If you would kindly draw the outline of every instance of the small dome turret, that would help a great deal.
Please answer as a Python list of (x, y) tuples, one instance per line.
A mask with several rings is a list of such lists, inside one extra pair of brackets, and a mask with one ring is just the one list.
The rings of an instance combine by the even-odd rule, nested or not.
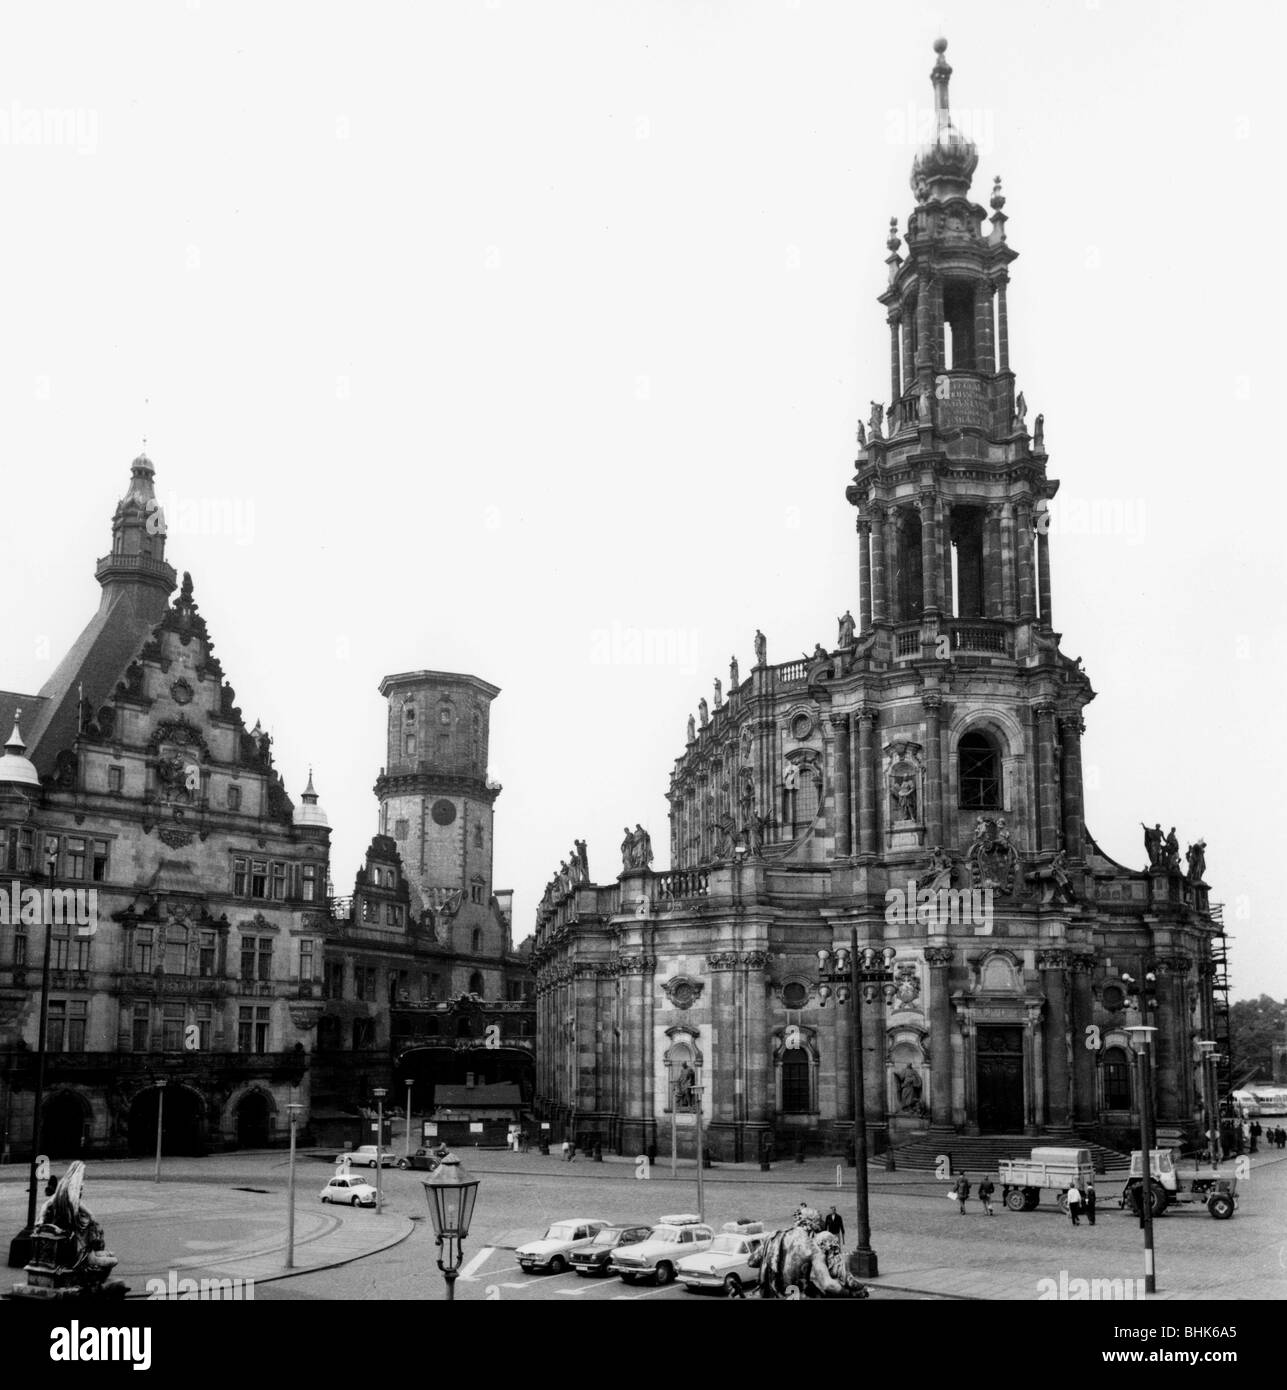
[(25, 757), (26, 746), (21, 734), (19, 725), (21, 709), (15, 711), (13, 729), (5, 747), (4, 755), (0, 759), (0, 784), (14, 784), (32, 787), (38, 789), (40, 785), (39, 775), (33, 763)]
[(935, 113), (935, 129), (933, 137), (915, 156), (909, 182), (919, 204), (967, 194), (979, 159), (976, 145), (952, 124), (949, 110), (948, 87), (952, 71), (944, 56), (948, 40), (939, 37), (934, 43), (937, 59), (930, 76), (934, 89)]
[(307, 826), (319, 828), (329, 828), (329, 821), (324, 811), (319, 804), (319, 799), (314, 787), (312, 770), (310, 766), (307, 787), (301, 795), (301, 804), (294, 809), (293, 822), (296, 826)]

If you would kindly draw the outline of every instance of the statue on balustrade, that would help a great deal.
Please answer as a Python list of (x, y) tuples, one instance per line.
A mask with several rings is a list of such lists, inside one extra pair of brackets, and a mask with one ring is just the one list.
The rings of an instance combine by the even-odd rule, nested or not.
[(754, 638), (754, 647), (756, 666), (763, 666), (767, 664), (767, 643), (764, 633), (757, 629)]
[(1159, 823), (1151, 830), (1141, 821), (1141, 826), (1144, 832), (1144, 842), (1150, 868), (1162, 867), (1162, 848), (1164, 837)]
[(738, 687), (739, 683), (739, 667), (737, 658), (734, 654), (730, 659), (729, 673), (730, 685), (730, 693)]
[(696, 721), (691, 713), (687, 722), (687, 742), (692, 744), (696, 739)]
[(1176, 829), (1173, 825), (1165, 841), (1164, 852), (1166, 869), (1171, 872), (1180, 872), (1180, 862), (1179, 843), (1175, 833)]
[(1200, 839), (1197, 843), (1189, 846), (1186, 852), (1186, 857), (1188, 864), (1188, 882), (1195, 884), (1202, 883), (1206, 868), (1205, 853), (1205, 840)]
[(709, 708), (707, 702), (704, 697), (699, 700), (698, 707), (698, 715), (701, 728), (708, 728), (709, 720)]
[(723, 701), (722, 683), (718, 677), (715, 677), (713, 687), (713, 701), (715, 710), (721, 708)]
[(843, 649), (853, 645), (855, 637), (855, 621), (851, 612), (847, 610), (839, 620), (838, 646)]

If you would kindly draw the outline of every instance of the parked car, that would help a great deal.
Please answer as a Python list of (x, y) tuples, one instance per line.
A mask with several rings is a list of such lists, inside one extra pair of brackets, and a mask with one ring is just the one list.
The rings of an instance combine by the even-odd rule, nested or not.
[(590, 1244), (574, 1251), (570, 1257), (570, 1264), (576, 1274), (586, 1276), (608, 1274), (612, 1256), (617, 1247), (639, 1243), (648, 1237), (652, 1228), (647, 1225), (623, 1226), (616, 1225), (602, 1227)]
[(559, 1275), (568, 1269), (570, 1254), (590, 1243), (600, 1230), (609, 1224), (605, 1220), (569, 1219), (552, 1223), (541, 1239), (518, 1247), (516, 1254), (519, 1265), (527, 1273), (546, 1269)]
[(397, 1167), (402, 1170), (412, 1169), (432, 1171), (439, 1166), (439, 1160), (435, 1155), (434, 1151), (421, 1147), (408, 1157), (401, 1157), (397, 1159)]
[(320, 1196), (321, 1201), (356, 1206), (376, 1206), (377, 1190), (363, 1179), (340, 1175), (331, 1179), (321, 1191)]
[(720, 1289), (729, 1297), (739, 1296), (744, 1286), (758, 1281), (758, 1272), (751, 1267), (750, 1260), (767, 1238), (761, 1222), (732, 1222), (725, 1224), (704, 1252), (684, 1257), (678, 1262), (677, 1275), (688, 1291)]
[(377, 1167), (377, 1158), (380, 1167), (394, 1166), (397, 1157), (388, 1150), (378, 1151), (375, 1145), (364, 1145), (337, 1156), (335, 1161), (339, 1163), (347, 1159), (352, 1167)]
[(714, 1230), (695, 1215), (663, 1216), (644, 1241), (620, 1249), (614, 1253), (609, 1269), (621, 1275), (624, 1282), (633, 1283), (642, 1278), (654, 1278), (658, 1284), (666, 1284), (675, 1277), (678, 1261), (682, 1258), (706, 1250), (714, 1240)]

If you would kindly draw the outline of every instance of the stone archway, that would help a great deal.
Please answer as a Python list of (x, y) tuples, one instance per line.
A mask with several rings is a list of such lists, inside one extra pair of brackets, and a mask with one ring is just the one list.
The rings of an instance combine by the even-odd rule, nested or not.
[(246, 1092), (237, 1104), (235, 1115), (237, 1146), (243, 1149), (267, 1148), (271, 1141), (273, 1122), (273, 1107), (269, 1096), (261, 1089), (255, 1088)]
[(205, 1135), (204, 1104), (201, 1097), (186, 1085), (171, 1083), (164, 1087), (165, 1094), (162, 1105), (157, 1085), (149, 1085), (141, 1089), (130, 1104), (128, 1115), (128, 1143), (130, 1156), (144, 1156), (155, 1152), (158, 1110), (161, 1105), (163, 1154), (198, 1155), (207, 1152)]
[(93, 1116), (89, 1106), (80, 1094), (67, 1088), (56, 1092), (46, 1099), (42, 1108), (41, 1136), (41, 1149), (52, 1159), (74, 1159), (84, 1155)]

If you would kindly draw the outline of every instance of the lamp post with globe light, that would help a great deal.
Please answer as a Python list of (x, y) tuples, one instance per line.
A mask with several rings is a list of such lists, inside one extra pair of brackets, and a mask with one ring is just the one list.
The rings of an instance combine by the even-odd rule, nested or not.
[(454, 1285), (463, 1259), (463, 1243), (468, 1234), (480, 1182), (463, 1169), (455, 1155), (441, 1147), (435, 1152), (440, 1164), (423, 1183), (435, 1234), (435, 1242), (440, 1251), (437, 1262), (446, 1282), (446, 1299), (454, 1302)]
[(288, 1188), (288, 1235), (285, 1268), (290, 1269), (294, 1266), (295, 1200), (296, 1155), (296, 1134), (298, 1117), (304, 1106), (297, 1102), (290, 1102), (287, 1106), (290, 1129), (290, 1142)]

